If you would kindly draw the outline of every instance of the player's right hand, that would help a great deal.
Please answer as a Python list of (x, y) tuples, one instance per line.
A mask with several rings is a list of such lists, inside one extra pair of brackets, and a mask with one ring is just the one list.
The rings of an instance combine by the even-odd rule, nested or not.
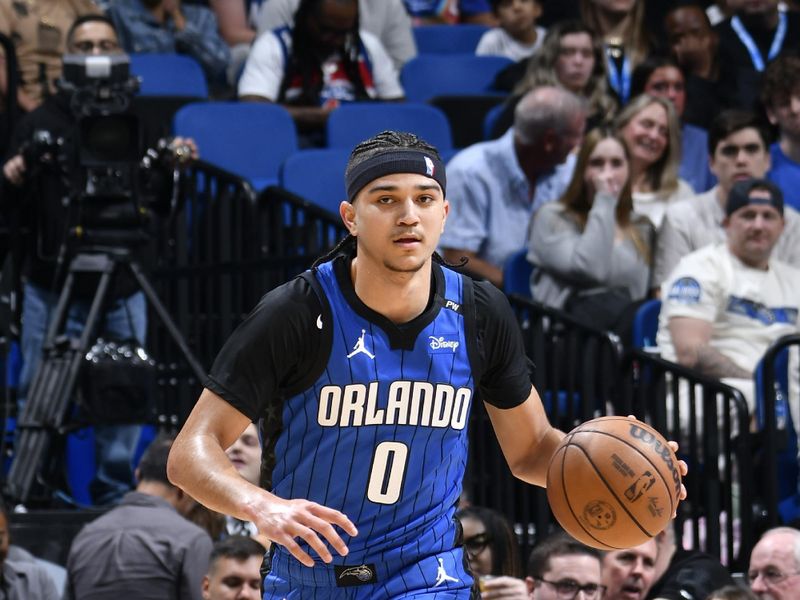
[(303, 550), (295, 538), (299, 538), (308, 543), (325, 563), (330, 563), (333, 558), (320, 535), (328, 542), (339, 555), (346, 556), (349, 550), (334, 526), (335, 525), (352, 537), (358, 534), (356, 527), (344, 513), (310, 501), (301, 499), (287, 500), (273, 497), (273, 501), (259, 511), (255, 522), (259, 532), (274, 542), (283, 546), (299, 561), (306, 566), (314, 567), (314, 559)]
[(3, 167), (3, 173), (7, 180), (13, 184), (18, 186), (22, 184), (26, 167), (24, 159), (19, 153), (6, 162)]

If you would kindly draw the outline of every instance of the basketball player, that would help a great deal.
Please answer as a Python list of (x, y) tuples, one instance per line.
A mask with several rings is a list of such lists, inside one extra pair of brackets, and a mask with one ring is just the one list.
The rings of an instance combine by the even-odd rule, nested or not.
[[(530, 378), (519, 329), (504, 295), (488, 283), (475, 283), (443, 266), (434, 253), (448, 213), (444, 167), (435, 149), (411, 134), (386, 131), (358, 145), (352, 153), (345, 174), (348, 201), (342, 202), (339, 212), (350, 234), (340, 246), (311, 270), (266, 295), (219, 353), (202, 394), (173, 447), (169, 477), (206, 506), (254, 523), (274, 544), (263, 598), (397, 598), (416, 597), (469, 598), (473, 580), (464, 563), (454, 516), (467, 456), (468, 413), (477, 400), (482, 400), (513, 473), (531, 484), (545, 485), (547, 463), (564, 434), (551, 427)], [(262, 420), (266, 490), (243, 480), (223, 453), (251, 421)]]

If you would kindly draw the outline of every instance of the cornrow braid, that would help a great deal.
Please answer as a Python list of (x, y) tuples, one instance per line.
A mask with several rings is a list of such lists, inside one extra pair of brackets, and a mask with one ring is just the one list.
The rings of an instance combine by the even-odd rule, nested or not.
[[(355, 168), (364, 161), (379, 154), (400, 149), (413, 149), (422, 151), (433, 155), (437, 160), (441, 160), (438, 150), (433, 146), (412, 133), (386, 130), (356, 145), (349, 158), (345, 171), (345, 177)], [(350, 233), (329, 252), (319, 258), (313, 263), (312, 268), (316, 268), (320, 264), (328, 261), (340, 254), (356, 255), (356, 237)], [(446, 261), (435, 251), (431, 258), (436, 262), (445, 266), (455, 268), (462, 267), (468, 262), (464, 256), (458, 264), (453, 264)]]

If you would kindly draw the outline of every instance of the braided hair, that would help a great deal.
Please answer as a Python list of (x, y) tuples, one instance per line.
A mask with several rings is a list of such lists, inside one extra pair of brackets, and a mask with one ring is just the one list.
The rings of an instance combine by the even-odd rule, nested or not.
[[(287, 59), (287, 66), (282, 80), (277, 102), (301, 106), (317, 106), (320, 102), (320, 95), (323, 85), (323, 75), (320, 62), (314, 51), (317, 45), (308, 26), (311, 19), (318, 19), (323, 9), (323, 2), (330, 1), (355, 4), (358, 0), (301, 0), (294, 18), (294, 26), (292, 30), (292, 50)], [(355, 100), (370, 100), (363, 81), (359, 64), (359, 19), (357, 15), (342, 52), (342, 65), (348, 80), (353, 84)], [(299, 95), (287, 102), (285, 96), (288, 87), (297, 77), (301, 83)]]
[[(438, 160), (441, 160), (438, 150), (433, 146), (412, 133), (386, 130), (360, 143), (352, 151), (345, 170), (345, 176), (367, 159), (383, 153), (400, 149), (409, 149), (418, 150), (430, 154)], [(348, 254), (355, 257), (356, 251), (356, 237), (348, 233), (332, 250), (315, 261), (312, 268), (335, 257), (340, 254)], [(458, 267), (463, 266), (466, 262), (465, 258), (457, 265), (450, 264), (441, 257), (438, 253), (434, 252), (432, 256), (433, 260), (445, 266)]]

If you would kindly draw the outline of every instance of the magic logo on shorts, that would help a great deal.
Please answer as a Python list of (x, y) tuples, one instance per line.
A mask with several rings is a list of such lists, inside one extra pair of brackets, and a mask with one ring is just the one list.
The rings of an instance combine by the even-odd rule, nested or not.
[(669, 290), (668, 299), (674, 301), (686, 304), (695, 304), (699, 302), (701, 297), (701, 287), (698, 281), (691, 277), (682, 277), (675, 281)]

